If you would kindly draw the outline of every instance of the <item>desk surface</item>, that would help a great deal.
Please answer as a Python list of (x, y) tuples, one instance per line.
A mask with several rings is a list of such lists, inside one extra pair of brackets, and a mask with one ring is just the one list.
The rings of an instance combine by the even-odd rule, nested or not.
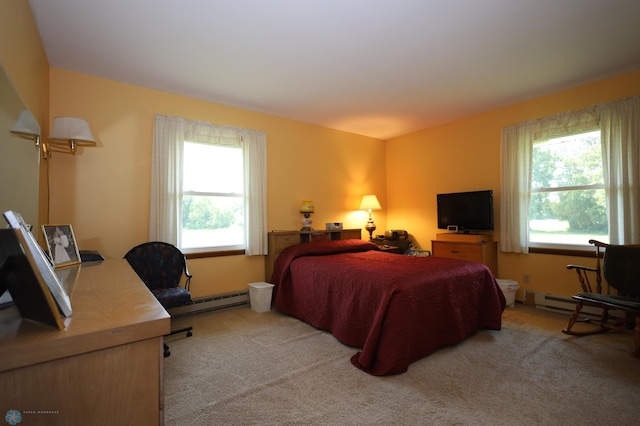
[(70, 294), (73, 315), (65, 320), (66, 329), (60, 330), (51, 326), (21, 318), (15, 306), (0, 310), (0, 372), (147, 339), (162, 336), (170, 332), (170, 316), (146, 287), (124, 259), (116, 259), (94, 264), (87, 264), (64, 268), (58, 271), (65, 276), (65, 286)]

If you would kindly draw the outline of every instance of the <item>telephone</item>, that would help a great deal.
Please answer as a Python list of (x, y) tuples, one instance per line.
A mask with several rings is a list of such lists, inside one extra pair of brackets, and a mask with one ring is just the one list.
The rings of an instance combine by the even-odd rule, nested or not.
[(394, 229), (392, 230), (387, 230), (384, 235), (377, 235), (373, 242), (378, 245), (390, 246), (398, 248), (398, 253), (404, 253), (411, 247), (412, 243), (409, 236), (408, 232), (405, 230)]
[(409, 239), (409, 235), (407, 231), (405, 230), (393, 229), (395, 230), (387, 230), (385, 233), (385, 238), (390, 239), (395, 241), (400, 240), (407, 240)]

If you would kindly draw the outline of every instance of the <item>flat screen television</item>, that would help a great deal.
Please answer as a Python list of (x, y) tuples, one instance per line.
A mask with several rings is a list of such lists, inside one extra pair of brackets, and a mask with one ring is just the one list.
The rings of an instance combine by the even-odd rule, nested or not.
[(437, 216), (439, 229), (451, 229), (466, 233), (493, 231), (494, 227), (493, 190), (437, 194)]

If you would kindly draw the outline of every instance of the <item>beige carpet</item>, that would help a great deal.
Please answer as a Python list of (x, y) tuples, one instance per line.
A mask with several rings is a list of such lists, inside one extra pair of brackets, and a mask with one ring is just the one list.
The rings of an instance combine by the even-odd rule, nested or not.
[(167, 425), (546, 425), (640, 425), (640, 359), (631, 357), (632, 337), (626, 334), (610, 333), (579, 338), (563, 335), (560, 331), (566, 324), (568, 316), (519, 305), (504, 312), (503, 330), (478, 332), (460, 344), (443, 348), (410, 366), (408, 372), (397, 376), (373, 377), (353, 367), (349, 360), (357, 349), (342, 345), (331, 336), (295, 319), (273, 312), (258, 314), (246, 307), (176, 319), (173, 325), (190, 324), (194, 326), (193, 337), (172, 336), (167, 339), (173, 355), (165, 360), (165, 420)]

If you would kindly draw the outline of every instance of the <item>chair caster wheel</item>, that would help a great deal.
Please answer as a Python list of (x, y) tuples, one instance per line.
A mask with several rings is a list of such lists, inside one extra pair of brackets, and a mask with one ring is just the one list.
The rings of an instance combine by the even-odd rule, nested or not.
[(190, 331), (188, 331), (186, 335), (186, 337), (191, 337), (192, 336), (192, 332)]

